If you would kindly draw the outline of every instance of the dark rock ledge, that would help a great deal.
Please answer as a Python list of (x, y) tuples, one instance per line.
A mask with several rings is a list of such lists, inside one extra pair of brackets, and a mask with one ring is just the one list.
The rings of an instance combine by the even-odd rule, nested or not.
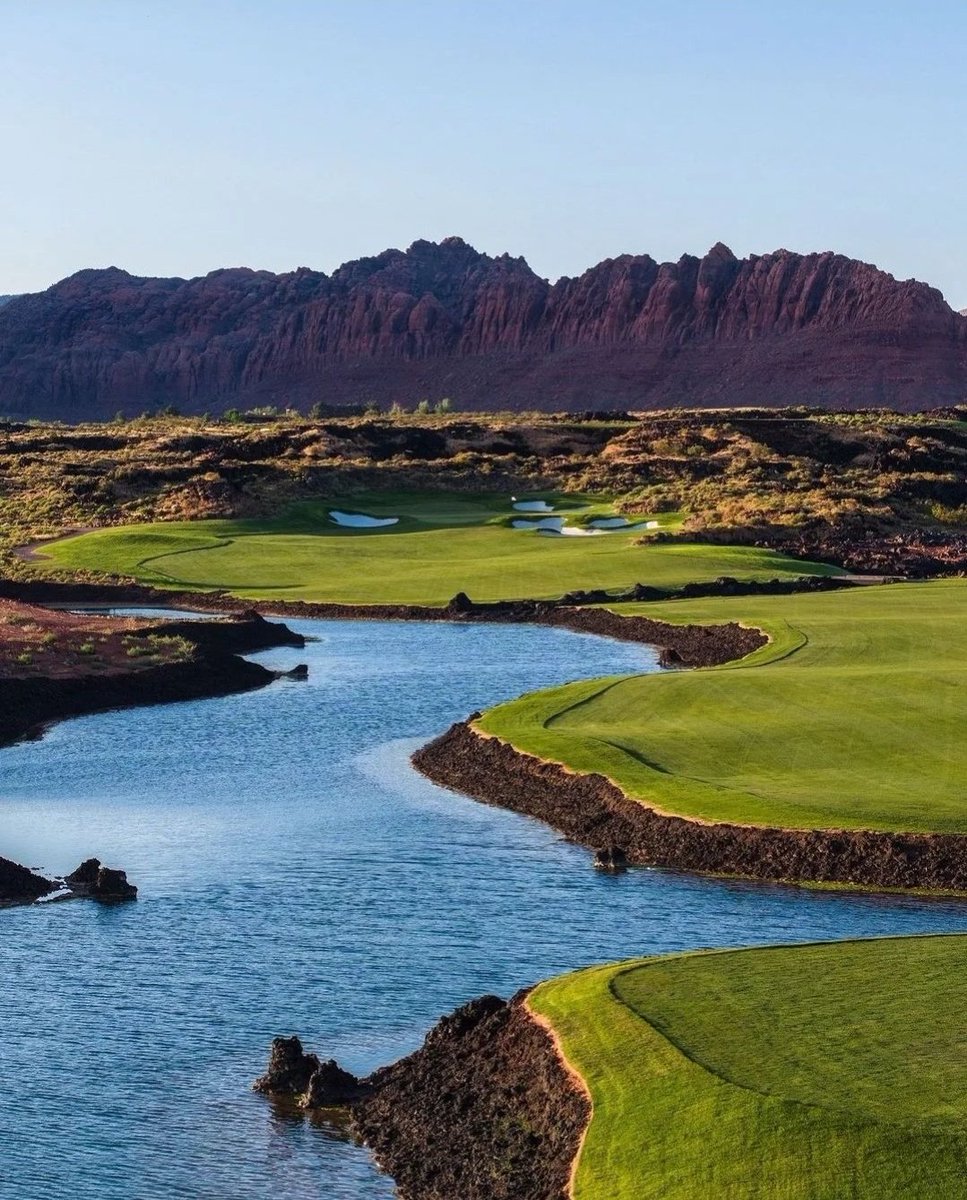
[(105, 903), (124, 902), (137, 899), (138, 889), (128, 881), (125, 871), (103, 866), (97, 858), (88, 859), (62, 880), (50, 880), (5, 858), (0, 858), (0, 907), (32, 903), (65, 888), (64, 899), (89, 898)]
[(549, 1033), (530, 1015), (522, 992), (509, 1003), (491, 995), (470, 1002), (437, 1023), (420, 1050), (360, 1081), (334, 1063), (305, 1053), (298, 1038), (275, 1038), (268, 1072), (256, 1082), (255, 1089), (310, 1113), (341, 1109), (353, 1132), (371, 1148), (380, 1166), (395, 1179), (402, 1200), (566, 1200), (569, 1177), (591, 1109), (560, 1058)]
[(967, 892), (967, 835), (898, 833), (863, 830), (805, 830), (700, 822), (662, 814), (629, 797), (600, 774), (578, 774), (519, 751), (501, 740), (478, 733), (468, 722), (460, 722), (413, 755), (414, 766), (435, 782), (489, 804), (541, 819), (573, 841), (599, 852), (601, 866), (635, 864), (770, 881), (858, 886), (872, 890), (919, 889), (935, 892)]
[[(707, 595), (735, 595), (801, 591), (812, 592), (854, 586), (850, 581), (824, 577), (805, 577), (801, 580), (741, 583), (726, 577), (712, 584), (692, 585), (666, 592), (639, 584), (619, 596), (602, 592), (573, 592), (557, 600), (528, 600), (476, 603), (460, 592), (444, 607), (408, 605), (365, 605), (292, 601), (263, 602), (260, 608), (282, 617), (327, 619), (440, 621), (544, 624), (662, 648), (664, 665), (711, 666), (742, 658), (768, 641), (762, 631), (733, 622), (719, 625), (676, 625), (643, 616), (623, 616), (609, 609), (583, 606), (600, 603), (615, 604)], [(0, 579), (0, 598), (47, 604), (92, 604), (174, 606), (203, 612), (233, 614), (235, 619), (247, 622), (260, 618), (268, 629), (280, 628), (253, 611), (249, 603), (223, 593), (178, 593), (137, 585), (66, 584), (44, 581), (19, 582)], [(192, 637), (191, 627), (198, 622), (172, 622), (164, 629)], [(218, 630), (220, 622), (205, 627)]]
[(280, 674), (238, 656), (277, 646), (305, 646), (305, 639), (283, 624), (267, 620), (249, 608), (218, 621), (164, 620), (144, 631), (161, 636), (180, 636), (192, 643), (195, 651), (191, 659), (115, 674), (79, 674), (72, 677), (0, 678), (0, 746), (34, 733), (53, 721), (112, 709), (211, 697), (250, 690), (272, 683)]

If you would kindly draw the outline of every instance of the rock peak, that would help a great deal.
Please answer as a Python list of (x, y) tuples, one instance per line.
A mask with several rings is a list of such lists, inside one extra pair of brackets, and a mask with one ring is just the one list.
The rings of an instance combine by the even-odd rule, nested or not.
[(720, 241), (702, 258), (691, 255), (660, 264), (647, 255), (623, 254), (553, 284), (537, 276), (524, 259), (483, 254), (456, 235), (344, 263), (329, 276), (304, 269), (281, 275), (235, 267), (190, 280), (141, 278), (115, 268), (80, 272), (45, 293), (19, 297), (0, 307), (0, 412), (74, 420), (173, 405), (188, 413), (267, 404), (308, 407), (324, 395), (328, 404), (404, 403), (447, 397), (459, 408), (572, 410), (693, 406), (808, 404), (913, 408), (959, 403), (967, 392), (967, 323), (935, 289), (831, 252), (803, 255), (784, 250), (740, 259)]

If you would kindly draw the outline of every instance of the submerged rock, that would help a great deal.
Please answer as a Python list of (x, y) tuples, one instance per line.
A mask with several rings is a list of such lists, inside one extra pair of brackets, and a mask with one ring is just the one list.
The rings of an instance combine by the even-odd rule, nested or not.
[(301, 663), (287, 671), (279, 672), (280, 678), (299, 681), (307, 680), (309, 676), (309, 669), (307, 664)]
[(627, 870), (628, 862), (627, 856), (624, 850), (617, 846), (612, 845), (597, 851), (594, 864), (595, 868), (604, 872), (616, 874)]

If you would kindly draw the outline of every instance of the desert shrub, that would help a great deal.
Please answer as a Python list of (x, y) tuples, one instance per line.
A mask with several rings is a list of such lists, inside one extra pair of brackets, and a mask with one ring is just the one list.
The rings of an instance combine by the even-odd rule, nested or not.
[(967, 504), (955, 507), (939, 503), (933, 503), (929, 507), (930, 516), (938, 523), (946, 525), (962, 526), (967, 525)]

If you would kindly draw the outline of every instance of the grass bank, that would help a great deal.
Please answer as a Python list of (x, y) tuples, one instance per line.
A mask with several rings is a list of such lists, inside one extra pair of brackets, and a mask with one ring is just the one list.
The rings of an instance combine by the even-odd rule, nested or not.
[[(726, 575), (747, 579), (835, 573), (835, 569), (752, 547), (657, 543), (635, 544), (643, 532), (610, 531), (589, 536), (544, 535), (533, 529), (514, 529), (512, 520), (538, 520), (547, 514), (515, 511), (510, 496), (399, 492), (383, 492), (338, 500), (300, 503), (274, 519), (170, 522), (105, 529), (52, 543), (41, 550), (48, 566), (128, 576), (153, 585), (190, 589), (227, 589), (245, 598), (367, 604), (444, 605), (456, 592), (465, 591), (476, 601), (555, 597), (573, 589), (625, 589), (638, 582), (667, 588)], [(611, 497), (541, 493), (540, 497), (574, 529), (589, 529), (593, 521), (615, 515)], [(397, 524), (375, 528), (342, 528), (330, 517), (333, 511), (397, 519)], [(660, 529), (674, 529), (680, 521), (676, 513), (651, 516)]]
[(477, 725), (523, 751), (582, 772), (598, 772), (614, 780), (626, 794), (668, 812), (699, 819), (800, 828), (838, 828), (967, 833), (967, 747), (961, 734), (967, 717), (967, 580), (947, 580), (823, 594), (624, 605), (621, 611), (681, 623), (739, 621), (764, 628), (773, 640), (738, 664), (713, 669), (581, 682), (529, 695), (490, 710)]
[(750, 1200), (951, 1200), (962, 1195), (967, 1168), (967, 1069), (962, 1032), (967, 1020), (967, 937), (890, 939), (664, 957), (580, 971), (540, 985), (527, 1000), (531, 1009), (551, 1022), (569, 1064), (584, 1078), (592, 1097), (593, 1113), (574, 1178), (574, 1200), (693, 1200), (700, 1196)]

